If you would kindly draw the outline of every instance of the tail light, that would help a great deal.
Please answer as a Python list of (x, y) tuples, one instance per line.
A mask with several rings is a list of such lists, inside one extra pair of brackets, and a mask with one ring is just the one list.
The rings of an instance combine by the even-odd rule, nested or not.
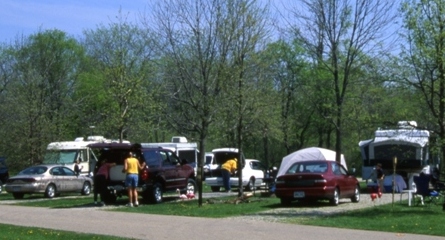
[(148, 169), (146, 168), (144, 168), (141, 174), (141, 179), (145, 181), (148, 179), (149, 175)]

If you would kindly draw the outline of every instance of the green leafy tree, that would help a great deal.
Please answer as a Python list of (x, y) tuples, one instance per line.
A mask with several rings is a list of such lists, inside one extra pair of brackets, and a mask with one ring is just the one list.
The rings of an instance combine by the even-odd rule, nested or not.
[(438, 145), (443, 159), (445, 159), (445, 146), (444, 142), (445, 136), (445, 21), (445, 1), (441, 0), (408, 0), (403, 3), (401, 11), (404, 17), (404, 26), (405, 32), (404, 37), (408, 43), (404, 47), (401, 55), (406, 65), (406, 71), (400, 76), (405, 83), (419, 91), (425, 104), (428, 108), (431, 122), (431, 127), (438, 135)]
[[(113, 135), (118, 134), (120, 141), (131, 135), (133, 140), (139, 139), (143, 141), (143, 137), (138, 130), (150, 126), (155, 116), (156, 104), (153, 100), (156, 90), (151, 77), (153, 61), (153, 40), (148, 32), (127, 21), (124, 15), (119, 14), (116, 23), (110, 23), (109, 26), (100, 25), (97, 29), (84, 31), (85, 38), (83, 43), (94, 67), (88, 73), (83, 75), (82, 89), (84, 93), (89, 95), (86, 103), (91, 108), (83, 110), (88, 114), (91, 126), (96, 126), (98, 130)], [(144, 133), (148, 134), (148, 130)]]
[(299, 22), (294, 29), (297, 36), (305, 45), (314, 58), (314, 62), (318, 64), (317, 69), (323, 69), (330, 77), (324, 82), (322, 91), (318, 93), (326, 96), (330, 99), (325, 101), (327, 111), (325, 117), (329, 119), (335, 130), (335, 150), (337, 154), (336, 159), (339, 160), (342, 152), (342, 138), (344, 115), (344, 106), (350, 86), (356, 84), (354, 76), (356, 69), (361, 67), (360, 58), (364, 52), (368, 55), (376, 52), (379, 46), (379, 42), (383, 41), (385, 31), (396, 17), (393, 13), (394, 1), (374, 0), (341, 1), (333, 0), (301, 0), (303, 10), (294, 10), (295, 17)]
[(4, 102), (2, 114), (5, 116), (4, 121), (3, 132), (10, 138), (6, 143), (7, 154), (14, 163), (21, 166), (37, 163), (42, 160), (42, 155), (48, 143), (71, 135), (75, 130), (71, 121), (76, 114), (75, 102), (72, 97), (75, 90), (77, 77), (83, 61), (83, 50), (76, 40), (67, 36), (64, 32), (57, 30), (48, 30), (43, 32), (39, 32), (26, 38), (17, 39), (14, 45), (4, 52), (9, 60), (4, 69), (8, 74), (6, 80), (9, 84), (3, 96)]

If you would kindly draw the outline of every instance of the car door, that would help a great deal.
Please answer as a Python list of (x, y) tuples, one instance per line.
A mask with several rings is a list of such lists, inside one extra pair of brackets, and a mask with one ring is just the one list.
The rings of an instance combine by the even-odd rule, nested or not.
[[(160, 150), (160, 152), (159, 152), (162, 162), (162, 171), (165, 182), (165, 187), (169, 189), (177, 188), (180, 187), (180, 183), (177, 177), (178, 177), (178, 172), (180, 168), (180, 165), (178, 161), (177, 163), (173, 157), (172, 158), (172, 153), (173, 152)], [(178, 160), (178, 158), (175, 159)]]
[(340, 192), (342, 196), (347, 196), (352, 195), (355, 189), (355, 184), (354, 177), (348, 174), (348, 173), (344, 167), (336, 162), (331, 162), (332, 167), (332, 171), (335, 177), (337, 184), (337, 186), (340, 188)]
[(67, 192), (71, 192), (79, 190), (80, 191), (82, 187), (83, 184), (82, 177), (76, 176), (75, 172), (70, 169), (66, 167), (61, 167), (61, 171), (63, 172), (63, 177), (66, 184), (65, 187), (65, 191)]
[[(250, 161), (249, 164), (246, 164), (243, 170), (248, 168), (250, 167), (251, 174), (255, 177), (255, 186), (260, 186), (263, 182), (264, 176), (264, 172), (262, 169), (261, 163), (258, 161)], [(246, 177), (244, 173), (243, 172), (243, 177)]]
[(50, 182), (53, 182), (56, 186), (56, 188), (58, 192), (62, 192), (66, 191), (67, 186), (66, 180), (63, 175), (64, 175), (64, 173), (60, 166), (56, 166), (58, 167), (53, 167), (50, 171), (51, 177), (52, 175)]
[(181, 164), (181, 159), (176, 155), (172, 152), (168, 152), (168, 154), (167, 154), (171, 163), (176, 166), (176, 181), (175, 181), (179, 188), (183, 188), (183, 187), (187, 186), (187, 180), (189, 176), (190, 172), (190, 171), (193, 167), (191, 165), (184, 163), (185, 164)]

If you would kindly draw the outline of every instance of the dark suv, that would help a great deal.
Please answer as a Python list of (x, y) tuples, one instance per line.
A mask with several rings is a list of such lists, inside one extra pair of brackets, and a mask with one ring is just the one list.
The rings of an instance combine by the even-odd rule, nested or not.
[(130, 151), (132, 151), (136, 158), (140, 161), (144, 161), (148, 167), (140, 171), (138, 191), (143, 198), (144, 202), (155, 203), (161, 203), (163, 199), (163, 193), (170, 191), (175, 191), (178, 189), (184, 191), (193, 192), (195, 195), (196, 183), (194, 177), (194, 169), (186, 161), (182, 161), (170, 150), (159, 147), (153, 147), (143, 144), (109, 143), (96, 143), (88, 145), (99, 154), (99, 159), (107, 159), (111, 162), (118, 164), (111, 168), (107, 186), (107, 190), (104, 194), (103, 198), (104, 202), (109, 204), (115, 202), (117, 198), (127, 194), (127, 190), (125, 187), (125, 173), (122, 172), (124, 161)]
[(6, 158), (4, 157), (0, 157), (0, 193), (2, 192), (3, 188), (3, 184), (7, 181), (9, 177), (9, 173), (8, 168), (6, 164)]

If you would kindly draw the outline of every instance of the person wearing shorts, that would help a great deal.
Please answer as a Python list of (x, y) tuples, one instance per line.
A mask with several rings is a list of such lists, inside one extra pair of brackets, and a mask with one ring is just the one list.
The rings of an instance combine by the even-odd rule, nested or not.
[(127, 173), (126, 174), (125, 185), (127, 187), (128, 191), (129, 203), (126, 205), (129, 207), (137, 206), (139, 205), (138, 200), (138, 194), (136, 188), (138, 185), (139, 174), (139, 170), (143, 169), (145, 167), (145, 163), (144, 161), (141, 165), (137, 158), (135, 158), (132, 152), (129, 152), (129, 156), (125, 159), (123, 172)]

